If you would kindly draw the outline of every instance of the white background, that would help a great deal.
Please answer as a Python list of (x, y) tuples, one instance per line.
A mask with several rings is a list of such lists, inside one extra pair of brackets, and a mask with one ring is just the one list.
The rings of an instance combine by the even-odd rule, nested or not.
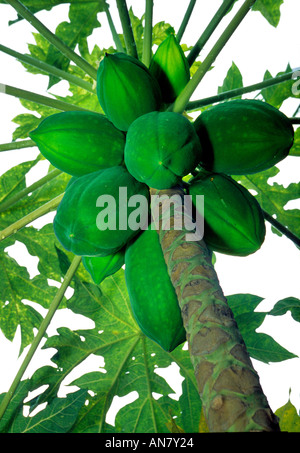
[[(244, 86), (261, 81), (267, 68), (273, 76), (286, 69), (288, 62), (293, 69), (300, 66), (299, 32), (300, 0), (285, 0), (281, 8), (281, 21), (277, 28), (272, 27), (257, 11), (249, 13), (215, 62), (215, 68), (206, 75), (192, 98), (197, 99), (216, 94), (218, 86), (222, 85), (225, 76), (233, 61), (242, 72)], [(218, 254), (216, 268), (224, 294), (249, 293), (263, 297), (264, 301), (259, 306), (259, 311), (269, 311), (278, 300), (289, 296), (300, 297), (299, 284), (299, 252), (289, 240), (275, 236), (267, 225), (267, 237), (260, 251), (246, 258), (229, 257)], [(254, 360), (254, 365), (260, 376), (263, 389), (274, 411), (287, 402), (289, 397), (299, 411), (300, 405), (300, 358), (268, 365)], [(0, 82), (45, 95), (48, 81), (47, 77), (29, 74), (13, 58), (0, 53)], [(0, 43), (22, 53), (28, 53), (27, 43), (35, 43), (31, 33), (35, 31), (25, 20), (8, 28), (7, 22), (17, 16), (10, 6), (0, 4)], [(283, 347), (300, 356), (300, 327), (288, 313), (280, 318), (267, 316), (259, 331), (271, 334)], [(20, 330), (11, 344), (0, 334), (0, 393), (7, 391), (24, 356), (18, 357)], [(195, 43), (222, 2), (214, 0), (209, 2), (197, 2), (193, 15), (181, 42), (191, 45)], [(10, 121), (18, 114), (27, 112), (16, 98), (0, 94), (0, 143), (10, 142), (16, 125)], [(189, 1), (156, 0), (154, 4), (154, 23), (165, 19), (177, 30)], [(62, 325), (75, 329), (92, 327), (91, 322), (64, 309), (56, 314), (48, 331), (49, 336), (55, 334), (56, 328)], [(34, 158), (38, 153), (36, 148), (6, 152), (0, 153), (0, 174), (20, 162)], [(290, 183), (299, 181), (299, 158), (290, 157), (280, 164), (281, 174), (268, 183), (276, 182), (286, 186)], [(67, 20), (68, 5), (53, 8), (53, 12), (41, 12), (36, 15), (52, 32), (62, 20)], [(27, 266), (32, 278), (37, 272), (37, 259), (30, 256), (24, 246), (18, 244), (6, 250), (21, 264)], [(96, 29), (90, 40), (90, 50), (95, 43), (102, 47), (113, 45), (104, 13), (98, 16), (103, 27)], [(54, 350), (38, 351), (23, 378), (31, 376), (35, 369), (49, 363)], [(74, 372), (66, 384), (80, 374), (96, 369), (104, 365), (100, 358), (91, 357)], [(201, 54), (202, 61), (224, 28), (241, 5), (240, 0), (235, 6), (233, 12), (225, 18)], [(173, 365), (167, 375), (177, 399), (180, 392), (181, 382), (177, 368)], [(280, 109), (290, 117), (297, 108), (299, 100), (287, 100)], [(144, 13), (144, 0), (127, 1), (128, 6), (133, 5), (134, 13), (139, 17)], [(47, 169), (44, 163), (39, 166), (37, 171), (31, 173), (27, 183), (31, 183), (43, 176)], [(54, 94), (65, 95), (67, 84), (62, 81), (49, 91)], [(113, 0), (111, 11), (117, 30), (122, 32)], [(118, 402), (117, 407), (137, 397), (134, 391), (128, 398)], [(299, 199), (288, 204), (285, 209), (299, 208)], [(117, 409), (112, 409), (107, 420), (112, 424)], [(38, 227), (42, 226), (46, 219), (33, 224)], [(53, 218), (53, 214), (48, 214), (47, 220)], [(46, 310), (38, 309), (44, 315)]]

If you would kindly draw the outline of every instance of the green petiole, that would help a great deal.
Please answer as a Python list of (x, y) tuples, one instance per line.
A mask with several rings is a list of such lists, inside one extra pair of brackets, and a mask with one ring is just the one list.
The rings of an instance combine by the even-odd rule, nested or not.
[(35, 58), (28, 55), (22, 54), (7, 47), (0, 44), (0, 51), (1, 51), (9, 55), (14, 57), (21, 62), (25, 63), (37, 68), (46, 73), (67, 81), (88, 91), (94, 93), (95, 91), (90, 83), (81, 79), (81, 78), (73, 75), (65, 71), (59, 69), (53, 66)]
[(239, 88), (231, 90), (212, 96), (198, 100), (189, 102), (187, 105), (186, 110), (189, 111), (197, 110), (198, 108), (220, 102), (224, 100), (236, 97), (248, 93), (259, 90), (282, 83), (288, 80), (292, 79), (293, 72), (291, 72), (269, 79), (265, 80), (261, 82), (244, 87)]
[(2, 93), (30, 101), (56, 109), (62, 111), (85, 111), (89, 110), (73, 104), (59, 100), (51, 98), (47, 96), (42, 95), (18, 88), (0, 83), (0, 93)]
[(1, 241), (14, 234), (22, 228), (44, 215), (56, 209), (63, 197), (64, 192), (53, 199), (38, 208), (29, 214), (25, 216), (19, 220), (10, 225), (6, 228), (0, 232), (0, 241)]
[(174, 103), (170, 106), (168, 110), (176, 112), (181, 113), (185, 110), (190, 98), (207, 72), (208, 72), (211, 66), (221, 51), (247, 14), (255, 2), (255, 0), (246, 0), (243, 4), (219, 38), (211, 50), (194, 75), (184, 89), (177, 98)]
[(92, 66), (83, 58), (71, 49), (59, 38), (53, 33), (32, 14), (19, 0), (5, 0), (10, 5), (25, 19), (43, 36), (52, 44), (63, 54), (72, 61), (79, 67), (87, 73), (92, 79), (97, 80), (97, 70)]
[(30, 193), (45, 185), (47, 183), (62, 173), (59, 169), (54, 169), (45, 176), (39, 180), (27, 187), (22, 190), (13, 196), (0, 203), (0, 212), (2, 212), (8, 209), (17, 202), (23, 198)]
[(116, 2), (121, 22), (122, 26), (123, 32), (126, 48), (128, 54), (136, 58), (138, 58), (137, 50), (130, 19), (126, 2), (126, 0), (116, 0)]

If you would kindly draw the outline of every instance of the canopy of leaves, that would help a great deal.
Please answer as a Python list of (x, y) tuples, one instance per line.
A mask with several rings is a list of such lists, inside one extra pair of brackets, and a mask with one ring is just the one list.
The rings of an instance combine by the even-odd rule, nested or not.
[[(99, 287), (95, 285), (81, 264), (71, 284), (74, 294), (68, 302), (65, 297), (60, 306), (93, 321), (94, 328), (74, 331), (65, 327), (58, 329), (57, 334), (47, 338), (43, 348), (55, 350), (51, 365), (38, 368), (30, 379), (21, 382), (0, 424), (0, 431), (9, 433), (66, 432), (82, 433), (107, 432), (205, 432), (207, 428), (201, 414), (201, 404), (188, 351), (184, 344), (171, 353), (165, 352), (155, 343), (144, 336), (134, 320), (127, 291), (123, 269), (103, 281)], [(1, 242), (0, 328), (7, 339), (12, 341), (19, 326), (21, 333), (21, 352), (33, 341), (34, 333), (42, 321), (37, 306), (48, 308), (56, 292), (55, 288), (48, 283), (50, 278), (60, 284), (73, 257), (62, 249), (54, 234), (52, 224), (47, 222), (40, 230), (30, 225)], [(299, 300), (293, 297), (279, 301), (269, 313), (255, 311), (262, 298), (247, 293), (228, 296), (228, 302), (232, 310), (251, 357), (265, 363), (281, 361), (296, 357), (280, 345), (270, 336), (257, 332), (267, 315), (278, 316), (289, 310), (296, 321), (300, 322)], [(106, 50), (95, 46), (90, 53), (86, 41), (96, 27), (100, 27), (99, 14), (104, 11), (105, 1), (74, 0), (70, 1), (48, 0), (24, 0), (23, 2), (33, 13), (54, 8), (57, 4), (70, 3), (69, 22), (62, 22), (55, 32), (72, 50), (78, 45), (79, 53), (96, 68)], [(286, 188), (276, 183), (269, 185), (268, 180), (280, 171), (275, 167), (265, 172), (236, 178), (246, 187), (256, 191), (258, 200), (266, 211), (299, 236), (299, 210), (285, 210), (286, 202), (299, 198), (299, 183), (292, 183)], [(63, 173), (0, 213), (0, 230), (8, 226), (64, 191), (70, 177)], [(39, 34), (34, 32), (35, 44), (29, 45), (29, 55), (90, 81), (80, 68), (74, 66)], [(26, 175), (43, 158), (39, 155), (36, 160), (25, 162), (13, 167), (0, 177), (0, 204), (26, 187)], [(16, 116), (13, 121), (18, 125), (13, 135), (13, 140), (23, 139), (45, 118), (58, 110), (22, 100), (22, 105), (30, 112)], [(60, 397), (59, 392), (65, 381), (76, 368), (91, 356), (102, 357), (105, 365), (74, 379), (69, 385), (78, 387), (76, 391), (70, 390), (66, 397)], [(31, 255), (38, 258), (38, 275), (31, 278), (27, 269), (10, 256), (7, 248), (17, 242), (22, 243)], [(63, 100), (101, 113), (97, 95), (70, 84), (70, 95)], [(262, 13), (272, 26), (278, 26), (282, 1), (258, 0), (254, 8)], [(157, 369), (164, 369), (176, 363), (182, 380), (182, 392), (177, 400), (172, 397), (173, 391), (168, 382), (157, 373)], [(286, 83), (264, 90), (260, 94), (264, 100), (278, 107), (290, 96), (290, 84)], [(115, 396), (123, 397), (136, 391), (137, 398), (117, 413), (114, 427), (107, 422), (107, 415)], [(218, 88), (219, 93), (243, 86), (243, 76), (233, 61), (222, 86)], [(143, 49), (143, 17), (137, 18), (130, 8), (129, 13), (139, 56)], [(174, 28), (166, 22), (158, 22), (153, 29), (153, 44), (158, 45)], [(299, 424), (298, 416), (288, 403), (280, 412), (283, 426), (292, 425), (296, 430)], [(39, 390), (40, 395), (26, 402), (31, 417), (23, 415), (24, 402), (29, 392)], [(291, 154), (295, 156), (299, 155), (299, 128)], [(49, 88), (59, 81), (50, 75)], [(28, 71), (35, 75), (39, 71), (25, 64)], [(266, 71), (265, 79), (271, 77), (270, 71)]]

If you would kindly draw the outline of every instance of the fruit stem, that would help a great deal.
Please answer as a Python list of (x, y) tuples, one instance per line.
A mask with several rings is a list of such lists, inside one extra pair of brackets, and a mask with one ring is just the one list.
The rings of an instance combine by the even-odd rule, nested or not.
[(125, 52), (118, 34), (117, 32), (113, 21), (109, 10), (109, 4), (108, 6), (104, 0), (103, 5), (103, 7), (106, 14), (107, 19), (112, 35), (114, 41), (116, 46), (116, 50), (119, 52)]
[(0, 51), (1, 51), (9, 55), (14, 57), (21, 62), (32, 66), (39, 69), (48, 75), (49, 74), (64, 80), (66, 80), (72, 84), (82, 88), (91, 93), (95, 93), (95, 91), (90, 83), (78, 77), (44, 62), (33, 57), (28, 55), (22, 54), (7, 47), (0, 44)]
[(1, 202), (0, 207), (0, 212), (2, 212), (6, 210), (30, 193), (45, 185), (47, 183), (62, 173), (59, 169), (54, 169), (42, 178), (14, 195), (3, 202)]
[(23, 99), (53, 108), (62, 111), (91, 111), (82, 107), (70, 103), (55, 99), (25, 90), (11, 86), (0, 83), (0, 93), (4, 93), (8, 95)]
[(148, 67), (150, 66), (150, 63), (152, 55), (152, 32), (153, 10), (153, 0), (146, 0), (145, 15), (144, 37), (143, 44), (143, 51), (142, 60), (144, 64)]
[(118, 10), (123, 31), (123, 34), (125, 42), (127, 52), (129, 55), (134, 57), (138, 59), (138, 57), (136, 45), (131, 24), (130, 18), (127, 7), (126, 0), (116, 0)]
[(176, 99), (174, 103), (167, 109), (170, 111), (181, 113), (185, 110), (187, 104), (190, 98), (205, 75), (210, 69), (212, 64), (247, 14), (255, 2), (255, 0), (246, 0), (231, 21), (219, 38), (196, 72), (183, 90)]
[(292, 80), (293, 71), (285, 74), (254, 84), (248, 86), (226, 91), (217, 95), (212, 96), (198, 100), (189, 102), (187, 105), (186, 110), (189, 111), (196, 110), (201, 107), (213, 104), (228, 99), (243, 95), (244, 94), (259, 90), (282, 83), (288, 80)]
[(64, 193), (63, 193), (46, 203), (27, 215), (10, 225), (6, 228), (0, 232), (0, 242), (13, 234), (15, 234), (19, 230), (42, 216), (56, 209), (63, 197)]
[(281, 233), (287, 237), (289, 239), (298, 247), (300, 247), (300, 239), (283, 225), (275, 219), (267, 212), (263, 209), (263, 214), (265, 219), (274, 227)]
[(21, 365), (8, 391), (4, 397), (1, 403), (0, 408), (0, 419), (2, 418), (10, 401), (12, 398), (28, 366), (44, 335), (60, 303), (63, 298), (64, 294), (70, 283), (81, 261), (81, 257), (75, 256), (69, 268), (61, 285), (54, 298), (46, 315), (41, 324), (37, 334), (32, 343), (30, 348)]
[(74, 62), (74, 63), (88, 74), (92, 79), (97, 80), (97, 70), (86, 61), (86, 60), (76, 53), (69, 47), (59, 38), (53, 33), (43, 24), (18, 0), (5, 0), (10, 5), (25, 19), (43, 36), (52, 44), (63, 54), (70, 60)]
[(196, 1), (197, 0), (190, 0), (189, 4), (186, 11), (179, 29), (177, 34), (176, 35), (177, 42), (180, 43), (181, 40), (186, 28), (192, 14)]
[(36, 143), (32, 140), (20, 140), (22, 141), (17, 141), (8, 143), (0, 144), (0, 152), (8, 151), (13, 150), (25, 148), (32, 147), (36, 146)]
[(221, 21), (227, 13), (236, 0), (224, 0), (214, 16), (200, 37), (197, 42), (191, 50), (187, 58), (189, 65), (192, 66), (192, 65), (215, 30)]

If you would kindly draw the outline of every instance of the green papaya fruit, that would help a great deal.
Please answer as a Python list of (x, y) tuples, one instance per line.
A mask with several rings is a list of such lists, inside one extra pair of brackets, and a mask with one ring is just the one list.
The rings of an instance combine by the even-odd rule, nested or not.
[(174, 288), (170, 279), (157, 232), (150, 223), (149, 228), (144, 231), (133, 241), (127, 245), (125, 253), (125, 277), (131, 305), (134, 316), (143, 333), (161, 346), (165, 351), (171, 351), (186, 340), (186, 336), (182, 321), (180, 308)]
[(139, 215), (148, 219), (148, 209), (149, 191), (147, 186), (135, 180), (123, 166), (116, 166), (78, 177), (71, 181), (67, 187), (62, 200), (58, 207), (53, 223), (55, 235), (65, 249), (79, 256), (106, 256), (116, 252), (138, 233), (140, 225), (130, 219), (136, 215), (133, 204), (129, 205), (130, 199), (134, 196), (140, 196), (144, 202), (140, 204)]
[(179, 183), (184, 175), (189, 174), (197, 165), (201, 157), (201, 148), (199, 140), (191, 122), (181, 114), (170, 112), (151, 112), (140, 117), (132, 123), (128, 130), (126, 140), (124, 155), (125, 164), (128, 170), (138, 181), (143, 182), (156, 189), (167, 189)]
[(229, 176), (223, 174), (207, 172), (204, 171), (191, 180), (188, 191), (192, 198), (193, 205), (196, 205), (196, 195), (204, 195), (204, 240), (211, 250), (225, 254), (237, 256), (246, 256), (255, 252), (259, 249), (264, 241), (265, 235), (265, 224), (263, 214), (259, 204), (253, 195), (244, 187)]
[(257, 100), (233, 100), (216, 105), (202, 112), (195, 121), (194, 126), (200, 140), (203, 151), (201, 164), (206, 170), (229, 174), (239, 174), (244, 175), (259, 172), (270, 168), (287, 156), (293, 143), (294, 131), (290, 121), (282, 112), (265, 102)]
[(188, 62), (181, 47), (174, 34), (170, 34), (159, 46), (156, 51), (151, 60), (149, 68), (151, 74), (155, 77), (159, 84), (161, 91), (163, 102), (168, 103), (173, 102), (183, 89), (190, 79), (190, 70)]
[(125, 135), (119, 130), (103, 115), (91, 112), (79, 111), (72, 111), (68, 112), (63, 112), (51, 115), (42, 121), (36, 129), (30, 132), (29, 136), (34, 140), (43, 156), (50, 161), (52, 165), (65, 172), (72, 175), (79, 176), (109, 167), (121, 165), (124, 157)]
[(115, 253), (105, 256), (82, 256), (82, 262), (85, 268), (91, 276), (95, 284), (98, 285), (107, 277), (114, 274), (116, 272), (124, 265), (125, 261), (125, 247)]
[(97, 73), (97, 93), (100, 104), (109, 120), (119, 129), (123, 131), (127, 131), (129, 126), (135, 119), (144, 114), (159, 109), (161, 105), (161, 95), (159, 86), (156, 80), (151, 74), (146, 66), (141, 62), (135, 58), (123, 53), (116, 53), (114, 54), (107, 54), (100, 63)]

